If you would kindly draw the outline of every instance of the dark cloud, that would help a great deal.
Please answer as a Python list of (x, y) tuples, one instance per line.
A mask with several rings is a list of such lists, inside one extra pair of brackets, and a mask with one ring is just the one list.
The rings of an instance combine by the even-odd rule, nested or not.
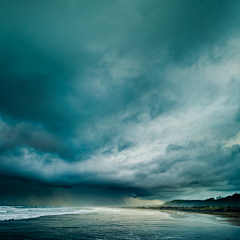
[[(31, 194), (31, 180), (37, 185), (46, 184), (49, 188), (60, 187), (76, 188), (80, 184), (84, 192), (85, 187), (96, 188), (99, 195), (101, 191), (110, 196), (112, 190), (114, 197), (134, 196), (165, 199), (186, 192), (190, 195), (195, 195), (200, 188), (203, 194), (213, 191), (234, 191), (240, 187), (237, 177), (238, 147), (240, 143), (239, 132), (239, 32), (239, 1), (198, 1), (184, 0), (180, 1), (152, 0), (146, 3), (142, 1), (62, 1), (25, 1), (1, 1), (0, 6), (0, 103), (0, 164), (2, 181), (25, 181), (26, 189), (25, 196)], [(47, 196), (48, 192), (42, 185), (39, 189)], [(5, 188), (1, 190), (4, 196)]]
[(0, 146), (0, 150), (2, 154), (7, 151), (11, 151), (18, 147), (28, 147), (33, 149), (41, 154), (46, 152), (58, 154), (63, 157), (68, 158), (68, 154), (70, 154), (71, 146), (67, 146), (65, 142), (60, 138), (56, 138), (56, 136), (46, 131), (40, 127), (33, 127), (32, 125), (28, 124), (21, 123), (13, 126), (6, 125), (1, 129), (0, 134), (2, 141)]

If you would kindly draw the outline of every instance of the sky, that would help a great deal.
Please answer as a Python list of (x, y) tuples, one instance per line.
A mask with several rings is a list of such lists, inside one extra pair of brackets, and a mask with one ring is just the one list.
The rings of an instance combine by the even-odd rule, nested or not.
[(174, 199), (202, 199), (210, 197), (229, 195), (240, 191), (240, 13), (240, 1), (236, 0), (147, 0), (67, 0), (21, 0), (1, 0), (0, 5), (0, 205), (95, 205), (157, 204)]

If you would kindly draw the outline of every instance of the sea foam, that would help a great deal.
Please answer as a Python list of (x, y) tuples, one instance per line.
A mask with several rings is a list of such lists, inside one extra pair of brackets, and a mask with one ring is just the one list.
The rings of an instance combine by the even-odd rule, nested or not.
[(69, 214), (90, 214), (98, 211), (96, 210), (98, 209), (89, 209), (85, 208), (85, 209), (77, 207), (34, 207), (14, 206), (0, 206), (0, 221), (15, 220), (27, 219), (32, 218), (36, 218), (44, 216), (64, 215)]

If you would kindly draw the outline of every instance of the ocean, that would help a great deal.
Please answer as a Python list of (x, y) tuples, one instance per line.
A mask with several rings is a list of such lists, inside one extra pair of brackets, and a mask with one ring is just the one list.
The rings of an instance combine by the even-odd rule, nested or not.
[(37, 207), (15, 206), (0, 206), (0, 239), (99, 239), (111, 240), (116, 239), (133, 239), (137, 240), (150, 239), (148, 240), (157, 239), (173, 239), (184, 240), (199, 239), (210, 240), (215, 239), (224, 240), (240, 239), (240, 227), (230, 224), (226, 218), (217, 217), (213, 215), (187, 213), (167, 212), (163, 212), (155, 210), (148, 210), (117, 208), (99, 208), (59, 207)]

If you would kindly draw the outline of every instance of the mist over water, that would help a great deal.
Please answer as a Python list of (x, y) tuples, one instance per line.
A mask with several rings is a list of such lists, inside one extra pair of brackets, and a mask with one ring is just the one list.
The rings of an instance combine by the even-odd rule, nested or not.
[[(141, 240), (148, 239), (210, 239), (227, 239), (231, 240), (235, 239), (239, 239), (240, 233), (240, 228), (236, 226), (232, 226), (222, 219), (214, 216), (201, 214), (182, 214), (156, 211), (152, 210), (144, 210), (113, 208), (97, 208), (45, 207), (1, 207), (0, 210), (1, 219), (6, 221), (0, 221), (0, 234), (3, 239), (110, 239), (137, 239)], [(16, 219), (11, 221), (8, 219)]]

